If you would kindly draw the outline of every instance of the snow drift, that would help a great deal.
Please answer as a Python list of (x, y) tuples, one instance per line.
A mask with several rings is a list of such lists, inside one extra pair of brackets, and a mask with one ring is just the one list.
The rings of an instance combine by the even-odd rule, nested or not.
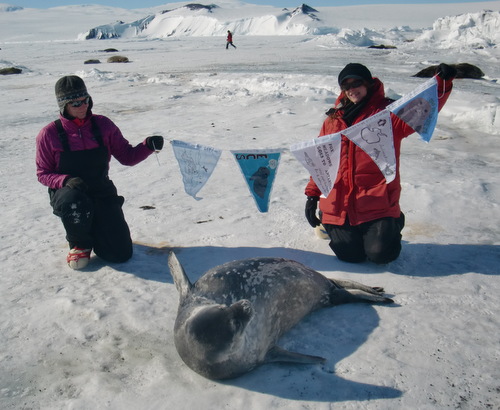
[(417, 40), (423, 43), (432, 43), (437, 45), (441, 48), (462, 47), (469, 47), (479, 49), (491, 47), (496, 47), (500, 42), (500, 12), (488, 10), (475, 13), (468, 13), (456, 16), (450, 16), (439, 18), (433, 25), (432, 30), (425, 31)]

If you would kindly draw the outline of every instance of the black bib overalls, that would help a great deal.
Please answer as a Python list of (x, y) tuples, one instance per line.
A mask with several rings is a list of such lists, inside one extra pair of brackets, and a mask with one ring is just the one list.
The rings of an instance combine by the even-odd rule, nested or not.
[(124, 262), (132, 256), (132, 243), (129, 229), (124, 217), (122, 209), (124, 198), (117, 195), (116, 188), (108, 176), (108, 151), (102, 140), (100, 130), (91, 117), (93, 134), (99, 144), (99, 148), (77, 151), (71, 151), (68, 142), (68, 138), (59, 119), (55, 122), (64, 151), (61, 152), (58, 170), (61, 174), (67, 174), (73, 177), (79, 177), (84, 180), (88, 188), (85, 192), (67, 187), (59, 189), (49, 189), (50, 201), (54, 214), (60, 217), (63, 223), (70, 248), (77, 247), (85, 249), (93, 249), (96, 255), (109, 262)]

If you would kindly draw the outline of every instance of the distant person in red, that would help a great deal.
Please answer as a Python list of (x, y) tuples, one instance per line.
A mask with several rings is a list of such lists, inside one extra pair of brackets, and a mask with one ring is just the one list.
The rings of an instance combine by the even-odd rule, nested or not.
[(229, 45), (233, 46), (235, 48), (237, 47), (233, 44), (232, 35), (232, 34), (230, 30), (228, 30), (227, 33), (227, 38), (226, 49), (228, 49)]

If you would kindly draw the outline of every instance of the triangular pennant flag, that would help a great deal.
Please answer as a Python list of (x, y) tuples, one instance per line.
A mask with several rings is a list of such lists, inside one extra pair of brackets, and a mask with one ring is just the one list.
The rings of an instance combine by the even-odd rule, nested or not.
[(210, 147), (197, 144), (192, 144), (181, 141), (175, 140), (172, 143), (174, 154), (178, 162), (183, 179), (185, 192), (197, 200), (201, 200), (196, 195), (199, 191), (206, 183), (214, 170), (221, 154), (220, 150)]
[(270, 196), (279, 164), (281, 150), (252, 150), (250, 151), (231, 151), (235, 159), (238, 164), (253, 197), (260, 212), (267, 212), (269, 207)]
[(290, 147), (291, 151), (298, 160), (309, 172), (314, 181), (324, 196), (328, 196), (335, 182), (338, 171), (340, 156), (341, 134), (337, 133), (324, 136), (308, 141), (295, 144)]
[(435, 78), (434, 77), (422, 84), (411, 92), (405, 95), (401, 98), (388, 106), (386, 108), (392, 112), (409, 125), (419, 134), (424, 141), (429, 142), (433, 133), (437, 122), (438, 110), (437, 82)]
[(366, 153), (368, 154), (377, 165), (386, 179), (386, 183), (393, 181), (396, 175), (396, 159), (393, 139), (392, 124), (389, 111), (384, 110), (342, 131), (342, 134), (352, 141)]

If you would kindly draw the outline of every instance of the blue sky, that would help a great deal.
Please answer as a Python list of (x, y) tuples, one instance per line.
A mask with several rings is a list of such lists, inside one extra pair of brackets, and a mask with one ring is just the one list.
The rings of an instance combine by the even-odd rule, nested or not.
[[(478, 2), (483, 0), (383, 0), (250, 0), (244, 1), (252, 4), (269, 5), (279, 7), (286, 7), (290, 8), (298, 6), (303, 3), (313, 7), (332, 6), (359, 5), (364, 4), (417, 4), (440, 3), (455, 3)], [(46, 8), (67, 5), (96, 4), (132, 9), (152, 7), (175, 2), (173, 1), (151, 0), (41, 0), (0, 0), (3, 3), (20, 6), (27, 8)], [(193, 3), (210, 4), (214, 3), (217, 4), (217, 0), (186, 0)]]

